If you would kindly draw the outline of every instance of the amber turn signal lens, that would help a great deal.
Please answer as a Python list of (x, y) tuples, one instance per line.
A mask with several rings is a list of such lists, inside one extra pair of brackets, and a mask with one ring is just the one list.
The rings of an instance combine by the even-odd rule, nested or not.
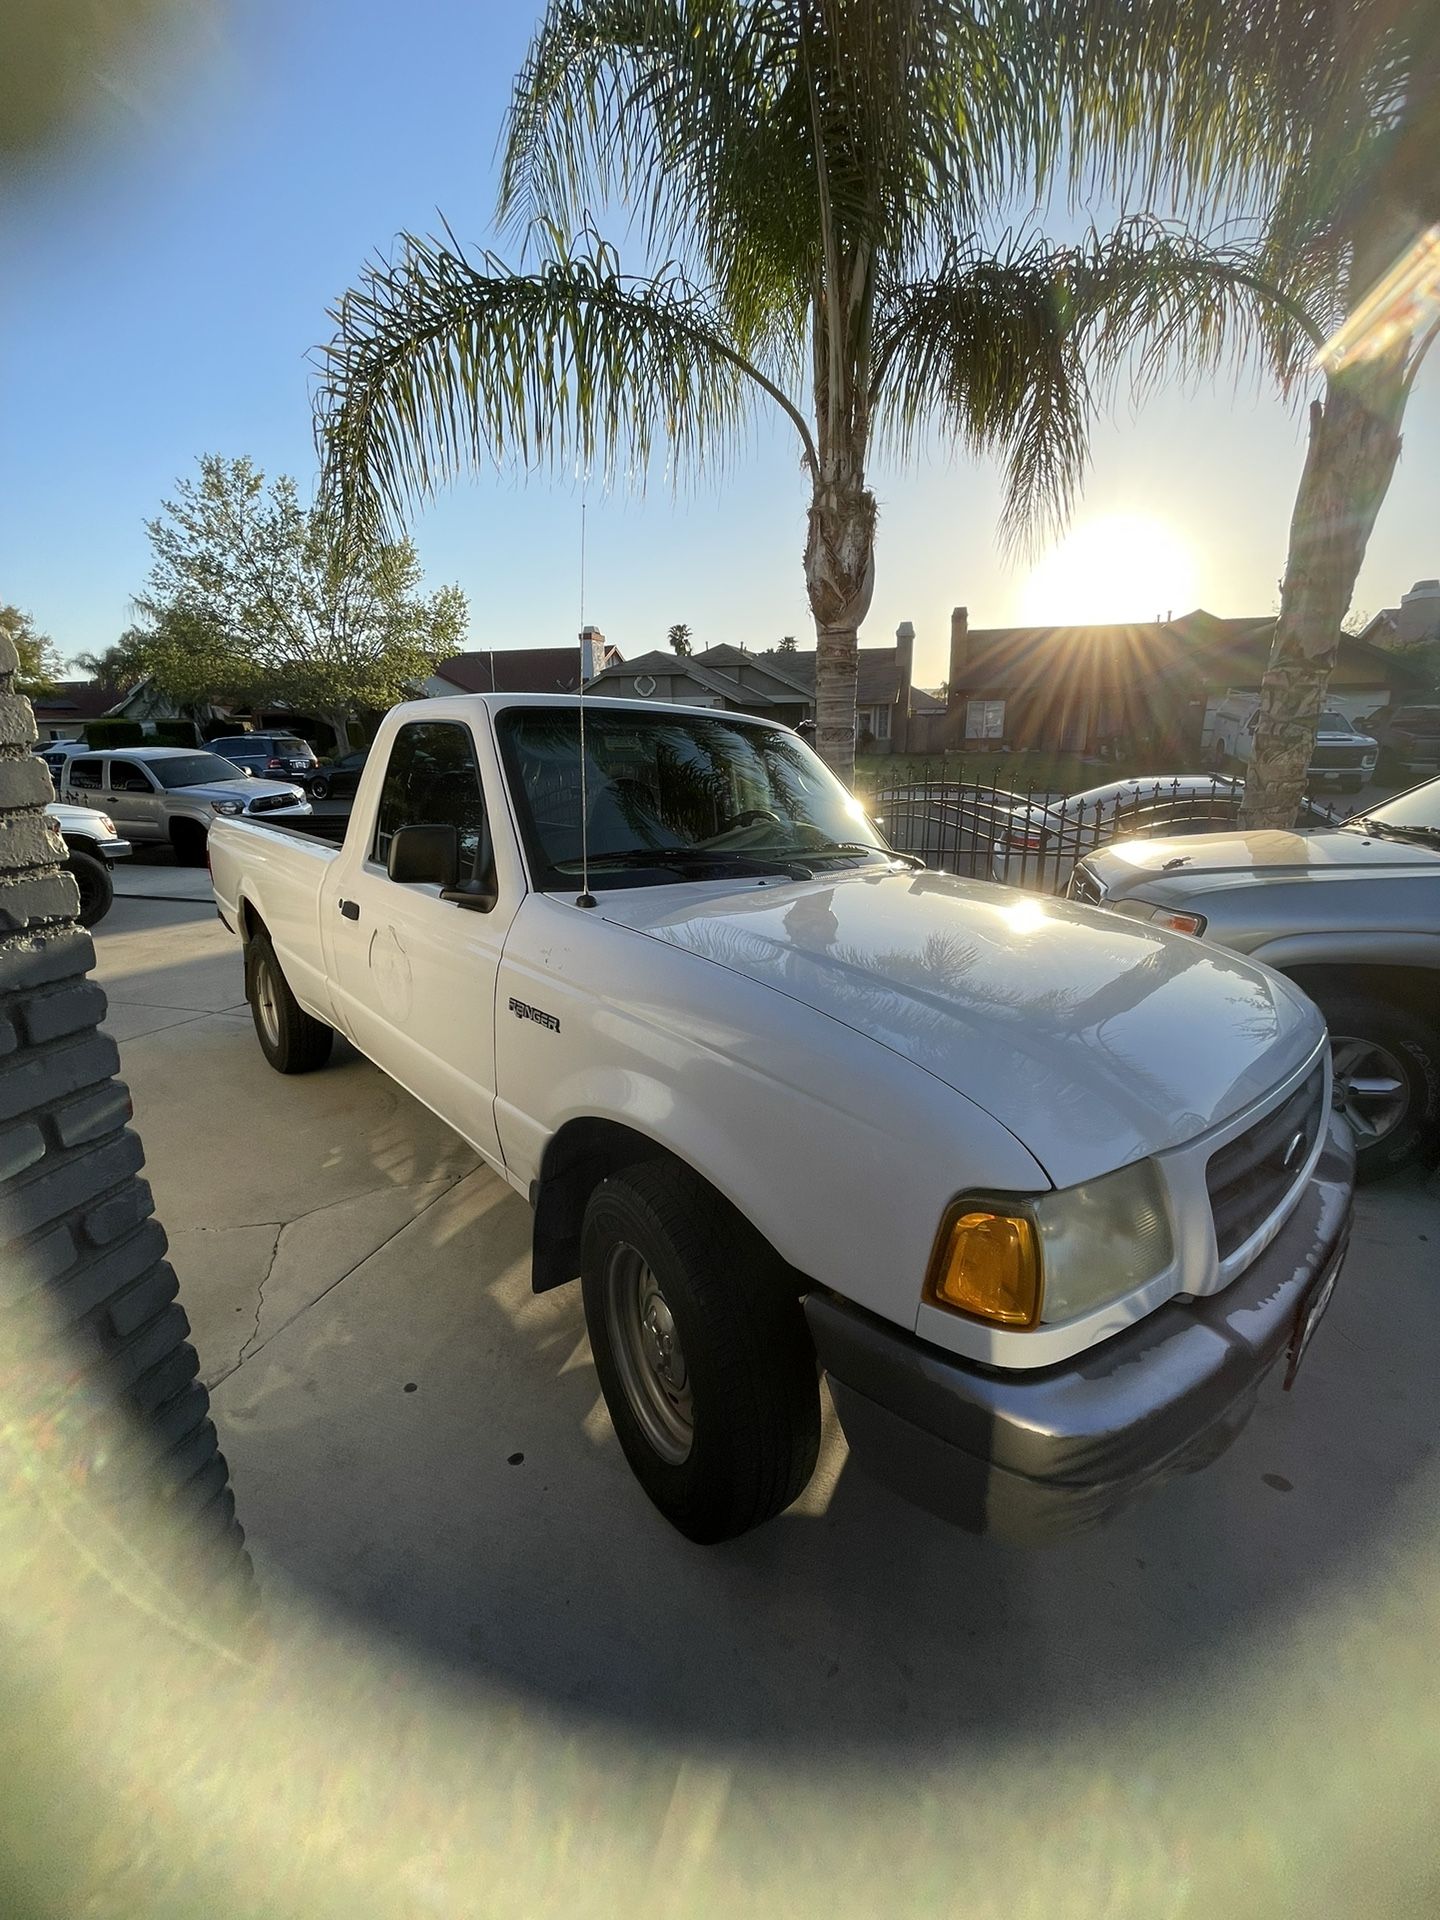
[(1041, 1299), (1040, 1264), (1037, 1240), (1031, 1220), (1022, 1215), (1010, 1215), (979, 1208), (968, 1208), (950, 1215), (939, 1237), (925, 1291), (927, 1300), (1006, 1327), (1031, 1327), (1039, 1320)]
[(1202, 934), (1206, 925), (1206, 920), (1204, 916), (1178, 911), (1157, 911), (1152, 917), (1154, 923), (1173, 931), (1193, 935)]

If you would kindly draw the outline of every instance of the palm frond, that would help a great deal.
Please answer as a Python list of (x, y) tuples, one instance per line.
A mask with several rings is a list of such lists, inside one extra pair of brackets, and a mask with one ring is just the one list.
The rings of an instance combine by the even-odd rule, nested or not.
[(699, 463), (722, 452), (742, 427), (758, 386), (789, 412), (808, 445), (805, 423), (778, 389), (729, 344), (710, 300), (673, 267), (643, 278), (623, 274), (614, 250), (588, 233), (573, 247), (552, 236), (551, 258), (531, 272), (516, 273), (490, 252), (471, 263), (448, 232), (443, 239), (404, 237), (396, 261), (375, 261), (331, 313), (336, 336), (319, 354), (318, 428), (330, 502), (346, 517), (393, 527), (403, 521), (406, 507), (465, 471), (493, 460), (556, 469), (574, 462), (612, 476), (622, 467), (640, 480), (658, 441), (683, 461)]
[(994, 251), (971, 245), (953, 251), (932, 277), (883, 287), (877, 315), (873, 380), (877, 415), (893, 442), (904, 451), (924, 427), (936, 422), (975, 453), (998, 456), (1005, 462), (1007, 491), (1001, 533), (1009, 545), (1021, 544), (1064, 521), (1084, 473), (1094, 407), (1064, 271), (1065, 254), (1033, 236), (1013, 236)]

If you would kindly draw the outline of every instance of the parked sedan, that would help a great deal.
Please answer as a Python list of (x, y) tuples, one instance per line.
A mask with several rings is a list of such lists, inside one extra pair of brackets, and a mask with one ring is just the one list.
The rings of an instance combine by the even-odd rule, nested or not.
[(269, 732), (220, 737), (208, 743), (209, 749), (258, 776), (274, 778), (293, 777), (307, 779), (318, 765), (318, 759), (312, 747), (297, 735)]
[(65, 866), (75, 880), (79, 893), (79, 920), (88, 928), (95, 926), (109, 911), (115, 895), (109, 869), (113, 862), (131, 853), (130, 843), (120, 837), (112, 820), (104, 813), (92, 807), (52, 803), (45, 808), (46, 815), (59, 831), (66, 850)]
[(329, 798), (354, 798), (368, 755), (368, 748), (345, 754), (331, 763), (318, 766), (308, 777), (308, 791), (314, 800), (323, 800)]
[(139, 844), (170, 844), (183, 864), (205, 865), (210, 824), (217, 815), (310, 814), (310, 805), (299, 786), (251, 777), (232, 762), (210, 752), (164, 747), (131, 747), (122, 752), (82, 753), (71, 756), (64, 766), (62, 798), (70, 803), (101, 804), (127, 838)]
[[(1231, 829), (1237, 824), (1244, 795), (1244, 780), (1208, 774), (1132, 778), (1093, 788), (1047, 805), (1032, 806), (1015, 815), (993, 846), (991, 878), (1052, 894), (1065, 890), (1077, 861), (1099, 846), (1121, 839), (1187, 836)], [(1302, 805), (1299, 825), (1334, 825), (1337, 817), (1308, 798)]]

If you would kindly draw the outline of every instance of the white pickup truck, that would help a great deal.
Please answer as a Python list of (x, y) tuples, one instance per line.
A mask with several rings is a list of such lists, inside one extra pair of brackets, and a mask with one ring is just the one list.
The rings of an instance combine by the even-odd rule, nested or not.
[(586, 700), (569, 697), (483, 695), (402, 705), (385, 718), (347, 821), (217, 818), (209, 842), (219, 913), (245, 944), (247, 992), (262, 1050), (281, 1073), (321, 1067), (337, 1030), (456, 1129), (532, 1206), (536, 1291), (580, 1279), (597, 1373), (624, 1453), (654, 1504), (691, 1539), (714, 1542), (756, 1526), (798, 1497), (817, 1458), (822, 1367), (853, 1454), (901, 1493), (964, 1525), (1029, 1540), (1055, 1537), (1106, 1516), (1148, 1483), (1206, 1463), (1238, 1430), (1277, 1362), (1290, 1380), (1335, 1284), (1352, 1214), (1353, 1146), (1332, 1105), (1325, 1028), (1308, 998), (1280, 975), (1165, 927), (922, 870), (885, 848), (864, 811), (790, 729), (728, 713)]

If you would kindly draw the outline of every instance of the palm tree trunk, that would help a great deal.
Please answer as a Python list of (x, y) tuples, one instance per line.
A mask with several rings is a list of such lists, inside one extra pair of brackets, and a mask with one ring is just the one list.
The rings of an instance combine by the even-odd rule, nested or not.
[(1371, 533), (1392, 478), (1401, 446), (1400, 428), (1407, 392), (1404, 347), (1328, 379), (1324, 398), (1311, 404), (1309, 443), (1292, 520), (1279, 619), (1261, 691), (1260, 718), (1245, 793), (1243, 824), (1256, 828), (1290, 828), (1295, 819), (1346, 614)]
[(845, 785), (853, 784), (858, 666), (858, 630), (870, 606), (874, 579), (875, 502), (856, 468), (847, 462), (827, 462), (815, 485), (809, 515), (805, 565), (807, 589), (817, 636), (815, 712), (817, 751)]

